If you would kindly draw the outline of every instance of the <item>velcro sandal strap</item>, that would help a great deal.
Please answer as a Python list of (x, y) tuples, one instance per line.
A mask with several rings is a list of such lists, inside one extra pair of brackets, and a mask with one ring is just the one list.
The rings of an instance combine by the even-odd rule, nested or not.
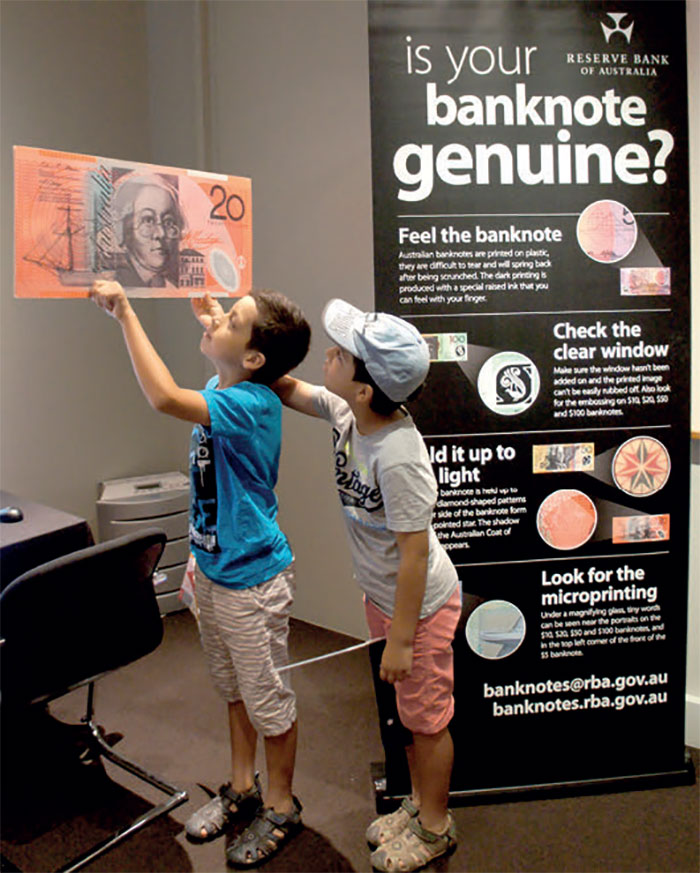
[(412, 818), (408, 825), (409, 829), (419, 837), (425, 844), (434, 844), (440, 841), (444, 843), (446, 848), (456, 843), (456, 830), (454, 820), (451, 815), (448, 815), (448, 829), (443, 833), (435, 833), (424, 828), (421, 824), (418, 816)]
[(258, 773), (255, 773), (254, 782), (251, 788), (243, 792), (238, 792), (233, 789), (230, 783), (226, 783), (220, 787), (219, 793), (225, 806), (228, 808), (233, 805), (240, 809), (241, 804), (246, 805), (250, 804), (254, 800), (260, 803), (262, 794)]
[(404, 797), (401, 806), (407, 813), (412, 818), (416, 816), (419, 811), (415, 805), (410, 797)]

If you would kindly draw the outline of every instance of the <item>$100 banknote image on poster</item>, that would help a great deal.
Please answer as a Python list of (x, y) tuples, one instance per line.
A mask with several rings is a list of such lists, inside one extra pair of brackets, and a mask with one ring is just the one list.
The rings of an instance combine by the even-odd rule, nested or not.
[(250, 290), (252, 279), (252, 211), (250, 179), (91, 156), (16, 146), (14, 150), (15, 166), (15, 297), (85, 297), (95, 279), (118, 280), (132, 297), (189, 297), (208, 292), (217, 296), (240, 295)]
[(465, 598), (464, 622), (456, 638), (455, 790), (625, 778), (683, 771), (689, 479), (689, 248), (685, 4), (681, 2), (376, 2), (369, 0), (376, 307), (411, 320), (429, 341), (433, 363), (428, 381), (412, 412), (427, 442), (440, 490), (434, 526), (460, 572)]

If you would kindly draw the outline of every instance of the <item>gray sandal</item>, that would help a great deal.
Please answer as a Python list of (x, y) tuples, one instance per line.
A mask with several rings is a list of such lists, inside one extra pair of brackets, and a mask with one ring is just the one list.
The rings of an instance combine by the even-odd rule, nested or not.
[(286, 815), (277, 813), (272, 808), (260, 808), (253, 822), (226, 848), (226, 860), (232, 866), (238, 868), (248, 868), (264, 863), (282, 847), (302, 827), (301, 818), (302, 806), (296, 797), (292, 797), (294, 806), (292, 812)]
[(237, 792), (232, 789), (230, 783), (221, 786), (217, 795), (190, 816), (185, 824), (187, 838), (195, 842), (203, 842), (211, 840), (223, 834), (227, 828), (236, 818), (252, 814), (262, 805), (262, 793), (258, 775), (256, 772), (253, 786), (246, 792)]
[(371, 854), (370, 859), (373, 868), (384, 873), (409, 873), (420, 869), (432, 861), (454, 851), (457, 844), (457, 835), (455, 823), (452, 815), (448, 813), (448, 825), (446, 831), (440, 834), (429, 831), (422, 827), (418, 816), (411, 818), (406, 829), (394, 839), (380, 846)]
[(405, 797), (398, 809), (391, 813), (383, 815), (373, 821), (366, 830), (366, 840), (374, 849), (399, 836), (408, 825), (411, 819), (415, 817), (419, 811), (410, 797)]

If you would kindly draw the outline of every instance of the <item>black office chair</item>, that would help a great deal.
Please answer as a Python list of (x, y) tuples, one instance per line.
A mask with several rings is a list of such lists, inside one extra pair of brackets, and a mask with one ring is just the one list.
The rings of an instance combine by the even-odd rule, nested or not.
[(156, 649), (163, 638), (163, 627), (151, 579), (166, 542), (166, 535), (159, 529), (151, 528), (66, 555), (27, 572), (10, 583), (0, 596), (0, 636), (2, 640), (0, 672), (3, 718), (10, 719), (87, 684), (86, 727), (84, 756), (99, 762), (101, 756), (167, 794), (168, 800), (144, 813), (128, 825), (60, 868), (64, 871), (76, 871), (157, 818), (186, 801), (188, 795), (115, 752), (106, 741), (101, 728), (93, 722), (94, 683), (101, 675), (127, 665)]

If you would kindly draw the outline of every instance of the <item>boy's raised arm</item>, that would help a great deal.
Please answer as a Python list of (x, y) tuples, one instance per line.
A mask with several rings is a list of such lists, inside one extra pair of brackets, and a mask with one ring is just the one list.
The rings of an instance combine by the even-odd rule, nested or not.
[(315, 386), (310, 383), (285, 375), (270, 386), (277, 394), (284, 405), (297, 411), (315, 417), (320, 417), (314, 406), (313, 397)]
[(206, 401), (200, 392), (179, 387), (148, 338), (121, 285), (115, 282), (96, 281), (91, 288), (90, 297), (103, 309), (120, 323), (135, 373), (144, 394), (152, 407), (156, 410), (184, 420), (207, 425), (211, 422)]

